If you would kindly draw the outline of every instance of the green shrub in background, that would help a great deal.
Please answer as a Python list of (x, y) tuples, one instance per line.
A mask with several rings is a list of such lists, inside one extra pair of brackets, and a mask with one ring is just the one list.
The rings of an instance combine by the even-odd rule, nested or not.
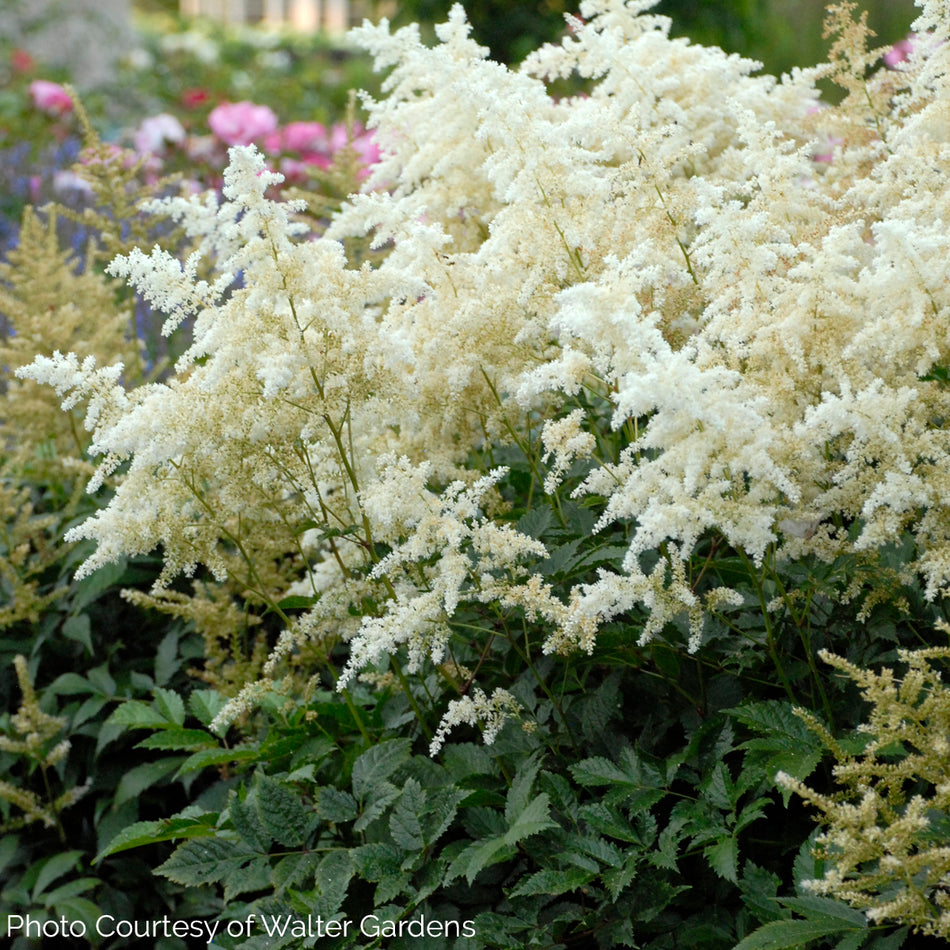
[[(652, 11), (672, 18), (672, 34), (762, 61), (767, 72), (778, 75), (795, 67), (823, 62), (827, 45), (821, 36), (826, 0), (659, 0)], [(561, 0), (477, 0), (465, 6), (477, 40), (490, 48), (493, 57), (501, 62), (516, 63), (541, 43), (555, 41), (564, 33), (564, 13), (577, 14), (579, 4)], [(869, 12), (871, 26), (886, 45), (903, 39), (914, 16), (913, 0), (873, 0), (861, 6)], [(433, 23), (447, 16), (453, 0), (407, 0), (398, 4), (397, 24), (415, 21)]]

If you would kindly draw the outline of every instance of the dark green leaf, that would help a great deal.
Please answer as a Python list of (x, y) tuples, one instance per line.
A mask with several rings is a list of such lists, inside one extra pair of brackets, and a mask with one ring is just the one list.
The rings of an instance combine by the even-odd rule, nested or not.
[(398, 800), (390, 815), (390, 832), (394, 843), (408, 851), (418, 851), (426, 844), (420, 818), (426, 808), (426, 794), (416, 779), (410, 778), (406, 783)]
[(197, 818), (175, 818), (152, 821), (135, 822), (119, 832), (97, 856), (94, 863), (98, 862), (106, 856), (129, 849), (157, 842), (207, 836), (213, 832), (217, 815), (210, 813)]
[(239, 746), (231, 749), (223, 748), (211, 748), (198, 751), (187, 757), (182, 763), (179, 770), (179, 776), (195, 771), (199, 771), (211, 766), (259, 760), (260, 754), (257, 748), (246, 746)]
[(213, 690), (196, 690), (189, 695), (188, 706), (190, 711), (206, 728), (224, 707), (227, 701), (225, 697)]
[(395, 739), (370, 747), (354, 763), (352, 776), (353, 794), (358, 800), (362, 800), (375, 786), (386, 780), (403, 764), (410, 758), (410, 739)]
[(337, 823), (354, 820), (359, 815), (359, 809), (356, 800), (349, 792), (332, 787), (325, 787), (320, 790), (316, 800), (316, 809), (319, 816), (328, 822)]
[(733, 950), (800, 950), (810, 941), (833, 935), (843, 935), (858, 928), (839, 919), (827, 918), (810, 920), (787, 920), (773, 921), (768, 923), (742, 940)]
[(530, 836), (553, 827), (557, 827), (556, 823), (549, 818), (549, 800), (547, 794), (541, 793), (525, 806), (503, 837), (503, 842), (508, 845), (513, 845)]
[(512, 898), (523, 896), (545, 895), (556, 896), (576, 889), (586, 884), (595, 876), (596, 873), (573, 868), (565, 870), (544, 870), (536, 872), (521, 880), (508, 896)]
[(177, 848), (170, 858), (155, 870), (159, 873), (180, 885), (191, 886), (221, 882), (256, 855), (244, 845), (220, 838), (206, 838), (187, 842)]
[(161, 782), (177, 769), (182, 761), (181, 757), (176, 756), (142, 764), (131, 769), (124, 773), (116, 790), (112, 807), (116, 807), (126, 800), (137, 797), (146, 789)]
[(136, 745), (137, 748), (183, 751), (191, 751), (207, 747), (219, 748), (213, 737), (203, 730), (176, 728), (162, 730), (147, 737)]
[(178, 645), (179, 639), (178, 634), (172, 631), (163, 638), (158, 647), (155, 658), (155, 684), (161, 687), (168, 683), (181, 664), (178, 655)]
[(705, 847), (704, 853), (712, 869), (721, 877), (734, 883), (738, 883), (738, 843), (732, 835)]
[(62, 631), (64, 636), (80, 643), (86, 647), (87, 653), (91, 656), (94, 652), (91, 635), (91, 626), (89, 617), (85, 613), (68, 617), (63, 624)]
[(157, 687), (154, 691), (155, 705), (159, 712), (171, 722), (179, 726), (183, 725), (185, 717), (185, 709), (184, 702), (178, 694), (168, 689)]
[(261, 852), (267, 851), (270, 847), (273, 840), (261, 821), (255, 795), (248, 795), (249, 800), (242, 801), (236, 791), (232, 791), (228, 800), (228, 809), (230, 821), (242, 840), (250, 849)]
[(271, 867), (269, 855), (254, 857), (248, 864), (230, 871), (224, 881), (224, 900), (228, 902), (233, 900), (236, 896), (246, 893), (270, 889), (271, 881)]
[(288, 847), (300, 846), (304, 842), (311, 820), (311, 812), (304, 806), (295, 790), (267, 777), (258, 776), (255, 782), (258, 812), (262, 827), (272, 839)]

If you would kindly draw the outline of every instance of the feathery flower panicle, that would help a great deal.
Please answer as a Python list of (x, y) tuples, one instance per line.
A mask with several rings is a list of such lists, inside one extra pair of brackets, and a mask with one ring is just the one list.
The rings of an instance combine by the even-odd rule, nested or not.
[[(517, 610), (544, 627), (537, 639), (550, 654), (594, 649), (603, 623), (645, 614), (632, 636), (642, 643), (685, 620), (690, 650), (701, 647), (705, 613), (739, 601), (735, 590), (694, 590), (688, 563), (703, 538), (719, 538), (753, 562), (877, 549), (898, 531), (914, 535), (928, 597), (940, 595), (950, 578), (950, 429), (950, 389), (941, 381), (950, 363), (949, 185), (950, 49), (946, 3), (924, 0), (913, 54), (898, 72), (885, 68), (845, 3), (831, 13), (832, 63), (775, 80), (751, 61), (669, 37), (670, 20), (649, 13), (646, 1), (585, 0), (569, 35), (512, 70), (487, 60), (457, 5), (428, 48), (415, 27), (363, 26), (352, 35), (389, 73), (381, 100), (364, 100), (381, 161), (318, 237), (307, 240), (295, 206), (269, 197), (276, 177), (250, 145), (232, 148), (222, 197), (174, 198), (152, 207), (180, 223), (201, 254), (181, 262), (161, 252), (124, 254), (111, 267), (168, 314), (167, 331), (194, 314), (194, 338), (171, 381), (122, 394), (103, 370), (39, 360), (20, 374), (94, 396), (91, 420), (103, 472), (129, 465), (111, 503), (71, 534), (99, 544), (80, 571), (161, 546), (166, 565), (158, 587), (202, 565), (243, 585), (255, 603), (277, 606), (289, 592), (315, 600), (303, 617), (288, 621), (267, 675), (323, 630), (351, 642), (343, 683), (385, 656), (406, 649), (413, 670), (441, 661), (463, 604)], [(540, 570), (545, 545), (499, 518), (502, 476), (472, 462), (512, 443), (525, 447), (540, 433), (551, 463), (544, 491), (598, 507), (594, 531), (624, 538), (623, 555), (556, 586)], [(547, 84), (570, 74), (589, 79), (589, 95), (554, 100)], [(826, 75), (848, 93), (842, 103), (819, 109), (815, 81)], [(353, 237), (377, 248), (372, 258), (347, 259)], [(831, 163), (815, 161), (820, 143), (840, 139)]]
[(871, 708), (867, 721), (858, 727), (868, 738), (862, 753), (846, 753), (821, 724), (802, 713), (806, 722), (830, 748), (838, 762), (833, 771), (840, 789), (826, 796), (781, 772), (776, 776), (776, 782), (818, 809), (824, 830), (815, 844), (828, 869), (822, 878), (806, 882), (811, 891), (843, 900), (864, 911), (872, 923), (898, 922), (922, 933), (950, 937), (950, 905), (944, 889), (950, 877), (950, 853), (944, 833), (936, 824), (950, 806), (950, 695), (936, 662), (950, 659), (950, 648), (938, 647), (899, 653), (907, 671), (900, 677), (887, 667), (875, 673), (822, 650), (822, 658), (857, 683)]

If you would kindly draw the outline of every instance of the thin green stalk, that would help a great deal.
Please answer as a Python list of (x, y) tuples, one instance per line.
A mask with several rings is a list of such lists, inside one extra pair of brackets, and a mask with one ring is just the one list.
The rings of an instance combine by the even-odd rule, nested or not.
[(785, 691), (793, 705), (797, 703), (797, 698), (779, 657), (774, 635), (773, 627), (769, 616), (768, 607), (761, 579), (744, 551), (740, 547), (738, 551), (746, 566), (755, 586), (760, 605), (767, 638), (767, 647), (774, 666)]

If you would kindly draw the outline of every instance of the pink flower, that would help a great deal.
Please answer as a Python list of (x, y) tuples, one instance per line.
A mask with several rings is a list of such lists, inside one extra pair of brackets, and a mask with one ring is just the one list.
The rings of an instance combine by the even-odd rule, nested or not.
[(380, 161), (381, 155), (380, 149), (378, 144), (371, 134), (367, 132), (355, 140), (353, 144), (363, 164), (367, 166), (372, 165)]
[(276, 131), (278, 123), (276, 116), (269, 107), (255, 104), (248, 101), (235, 103), (223, 103), (212, 110), (208, 117), (208, 124), (214, 134), (227, 145), (247, 145)]
[(326, 151), (328, 144), (327, 129), (322, 123), (298, 121), (290, 123), (283, 129), (282, 140), (283, 148), (289, 151), (300, 152)]
[(72, 99), (66, 89), (58, 83), (46, 80), (34, 80), (29, 87), (29, 91), (35, 106), (48, 114), (58, 117), (71, 111), (73, 107)]
[(28, 51), (19, 48), (14, 48), (11, 54), (10, 63), (13, 72), (18, 73), (25, 73), (34, 69), (35, 65), (35, 61)]
[(910, 33), (906, 38), (900, 41), (893, 46), (883, 56), (884, 63), (888, 68), (893, 69), (898, 68), (899, 64), (908, 60), (913, 49), (916, 38), (916, 34)]
[(177, 118), (166, 112), (144, 119), (135, 132), (133, 138), (135, 149), (140, 153), (148, 153), (157, 154), (164, 151), (166, 144), (177, 144), (185, 138), (185, 130)]

